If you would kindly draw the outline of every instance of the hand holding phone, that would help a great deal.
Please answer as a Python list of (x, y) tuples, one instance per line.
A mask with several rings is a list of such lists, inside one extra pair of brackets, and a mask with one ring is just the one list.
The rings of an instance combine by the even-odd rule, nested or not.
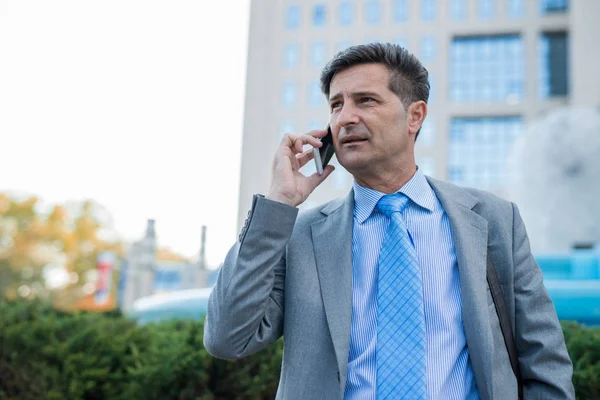
[[(295, 207), (304, 202), (317, 186), (321, 184), (335, 169), (332, 165), (325, 167), (322, 161), (328, 162), (333, 154), (333, 145), (329, 152), (323, 152), (323, 158), (318, 151), (322, 173), (306, 176), (299, 170), (314, 157), (314, 152), (303, 150), (303, 146), (309, 145), (316, 149), (323, 147), (323, 143), (318, 137), (313, 135), (331, 134), (330, 130), (322, 130), (317, 132), (301, 135), (286, 134), (278, 147), (273, 160), (271, 181), (267, 199), (281, 202)], [(333, 142), (327, 138), (326, 142)]]
[(334, 154), (333, 138), (330, 126), (328, 124), (327, 129), (327, 134), (321, 140), (323, 145), (319, 148), (313, 148), (314, 159), (316, 166), (317, 172), (321, 175), (323, 174), (325, 166), (328, 164)]

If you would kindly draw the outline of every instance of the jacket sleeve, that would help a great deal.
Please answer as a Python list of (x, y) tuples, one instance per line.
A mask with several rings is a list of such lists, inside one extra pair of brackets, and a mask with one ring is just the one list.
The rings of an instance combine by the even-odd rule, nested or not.
[(283, 335), (284, 305), (285, 261), (286, 246), (291, 236), (298, 212), (297, 208), (263, 198), (255, 195), (252, 209), (237, 243), (230, 249), (221, 268), (215, 285), (209, 298), (204, 328), (204, 345), (208, 352), (215, 357), (226, 359), (237, 359), (254, 353), (277, 341)]
[(516, 205), (513, 204), (513, 250), (515, 310), (515, 333), (521, 373), (524, 386), (524, 399), (575, 399), (572, 377), (573, 370), (571, 361), (568, 354), (563, 334), (554, 306), (544, 286), (542, 273), (530, 250), (530, 246), (525, 227)]

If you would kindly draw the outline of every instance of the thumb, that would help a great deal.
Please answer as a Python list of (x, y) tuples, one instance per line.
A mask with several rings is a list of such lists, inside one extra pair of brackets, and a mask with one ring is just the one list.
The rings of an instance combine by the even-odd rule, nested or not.
[(323, 182), (335, 169), (335, 167), (331, 165), (327, 165), (324, 169), (323, 174), (319, 175), (317, 171), (308, 178), (311, 188), (311, 192)]

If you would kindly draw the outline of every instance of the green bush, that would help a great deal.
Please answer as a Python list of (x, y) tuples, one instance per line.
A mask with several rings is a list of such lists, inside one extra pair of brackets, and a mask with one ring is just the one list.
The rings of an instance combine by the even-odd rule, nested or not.
[(239, 361), (229, 362), (212, 358), (203, 347), (203, 325), (201, 321), (176, 321), (138, 326), (135, 322), (117, 313), (104, 314), (86, 313), (71, 314), (59, 312), (40, 302), (0, 302), (0, 399), (15, 400), (65, 399), (80, 400), (120, 399), (201, 400), (234, 399), (273, 399), (277, 386), (282, 354), (281, 342), (257, 354)]
[(564, 322), (562, 323), (565, 340), (574, 368), (573, 381), (578, 399), (600, 399), (600, 328), (587, 328), (572, 322)]
[[(48, 400), (155, 399), (166, 400), (273, 399), (278, 383), (282, 354), (282, 341), (246, 359), (230, 362), (213, 359), (202, 346), (203, 324), (199, 321), (174, 321), (141, 326), (116, 312), (106, 314), (84, 313), (61, 313), (40, 302), (4, 302), (0, 303), (0, 399), (13, 400)], [(567, 345), (575, 367), (573, 380), (578, 399), (600, 399), (600, 329), (564, 322), (563, 328)]]

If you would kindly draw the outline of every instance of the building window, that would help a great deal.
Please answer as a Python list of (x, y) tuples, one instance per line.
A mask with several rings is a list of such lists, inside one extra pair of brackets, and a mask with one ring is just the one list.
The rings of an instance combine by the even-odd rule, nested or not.
[(542, 34), (539, 45), (540, 91), (540, 97), (545, 98), (556, 96), (564, 96), (568, 95), (568, 37), (566, 32), (554, 32)]
[(544, 15), (554, 13), (565, 13), (568, 9), (568, 0), (539, 0), (541, 14)]
[(326, 10), (324, 5), (320, 4), (314, 6), (313, 11), (313, 25), (317, 27), (320, 27), (325, 25), (326, 21)]
[(347, 39), (341, 41), (336, 44), (336, 52), (340, 52), (343, 51), (352, 46), (352, 44), (351, 40)]
[(285, 82), (282, 87), (282, 102), (285, 107), (290, 107), (294, 106), (296, 102), (297, 92), (296, 84), (292, 82)]
[(287, 44), (284, 48), (284, 66), (289, 69), (294, 68), (298, 65), (299, 57), (299, 44)]
[(393, 39), (393, 44), (395, 44), (405, 49), (407, 49), (408, 43), (408, 39), (405, 37), (399, 37)]
[(321, 92), (319, 82), (311, 82), (308, 86), (308, 102), (311, 107), (316, 107), (323, 106), (324, 102), (324, 97)]
[(335, 190), (342, 191), (346, 191), (350, 189), (352, 185), (353, 181), (353, 177), (340, 165), (336, 157), (331, 160), (330, 164), (335, 167), (335, 171), (331, 174), (332, 180), (332, 185)]
[(299, 6), (295, 5), (292, 5), (287, 7), (285, 18), (285, 22), (286, 28), (291, 29), (297, 29), (300, 25), (301, 14), (301, 10)]
[(516, 35), (505, 35), (501, 36), (488, 36), (455, 38), (452, 42), (450, 52), (450, 99), (457, 102), (493, 101), (516, 102), (524, 97), (524, 53), (522, 37)]
[(427, 156), (421, 156), (417, 158), (417, 164), (422, 173), (428, 176), (435, 176), (435, 160), (433, 157)]
[(307, 126), (308, 131), (317, 130), (321, 130), (325, 128), (326, 126), (326, 124), (322, 122), (314, 120), (313, 120), (309, 122)]
[(488, 20), (494, 18), (495, 14), (495, 0), (478, 0), (478, 14), (480, 19)]
[(423, 123), (417, 139), (417, 144), (423, 146), (433, 146), (435, 143), (435, 121), (433, 117), (428, 116)]
[(394, 0), (393, 7), (393, 11), (394, 21), (397, 22), (406, 22), (408, 19), (409, 11), (409, 7), (408, 0)]
[(451, 18), (458, 21), (465, 20), (467, 15), (467, 9), (466, 0), (451, 0), (450, 7)]
[(434, 61), (435, 57), (435, 36), (426, 36), (421, 39), (421, 60), (425, 62), (430, 62)]
[(434, 21), (436, 18), (436, 0), (421, 0), (421, 14), (422, 20), (427, 21)]
[(348, 26), (352, 24), (354, 19), (354, 6), (352, 3), (348, 2), (343, 2), (339, 7), (339, 19), (340, 25), (344, 26)]
[(432, 75), (430, 73), (428, 79), (430, 86), (428, 102), (428, 104), (433, 104), (435, 101), (437, 90), (436, 78)]
[(512, 145), (520, 135), (523, 127), (523, 123), (521, 117), (495, 117), (491, 118), (454, 118), (451, 123), (450, 129), (448, 151), (448, 170), (449, 180), (453, 183), (490, 190), (499, 190), (504, 188), (508, 181), (508, 159)]
[(519, 18), (523, 17), (524, 13), (524, 0), (508, 0), (508, 16), (511, 18)]
[(287, 120), (280, 123), (278, 142), (281, 142), (282, 139), (285, 134), (295, 134), (295, 130), (294, 126), (292, 122)]
[(323, 67), (325, 62), (326, 54), (326, 45), (322, 42), (316, 42), (311, 47), (311, 63), (313, 67)]
[(379, 0), (368, 0), (365, 5), (365, 19), (368, 24), (372, 25), (380, 23), (381, 19), (381, 4)]

